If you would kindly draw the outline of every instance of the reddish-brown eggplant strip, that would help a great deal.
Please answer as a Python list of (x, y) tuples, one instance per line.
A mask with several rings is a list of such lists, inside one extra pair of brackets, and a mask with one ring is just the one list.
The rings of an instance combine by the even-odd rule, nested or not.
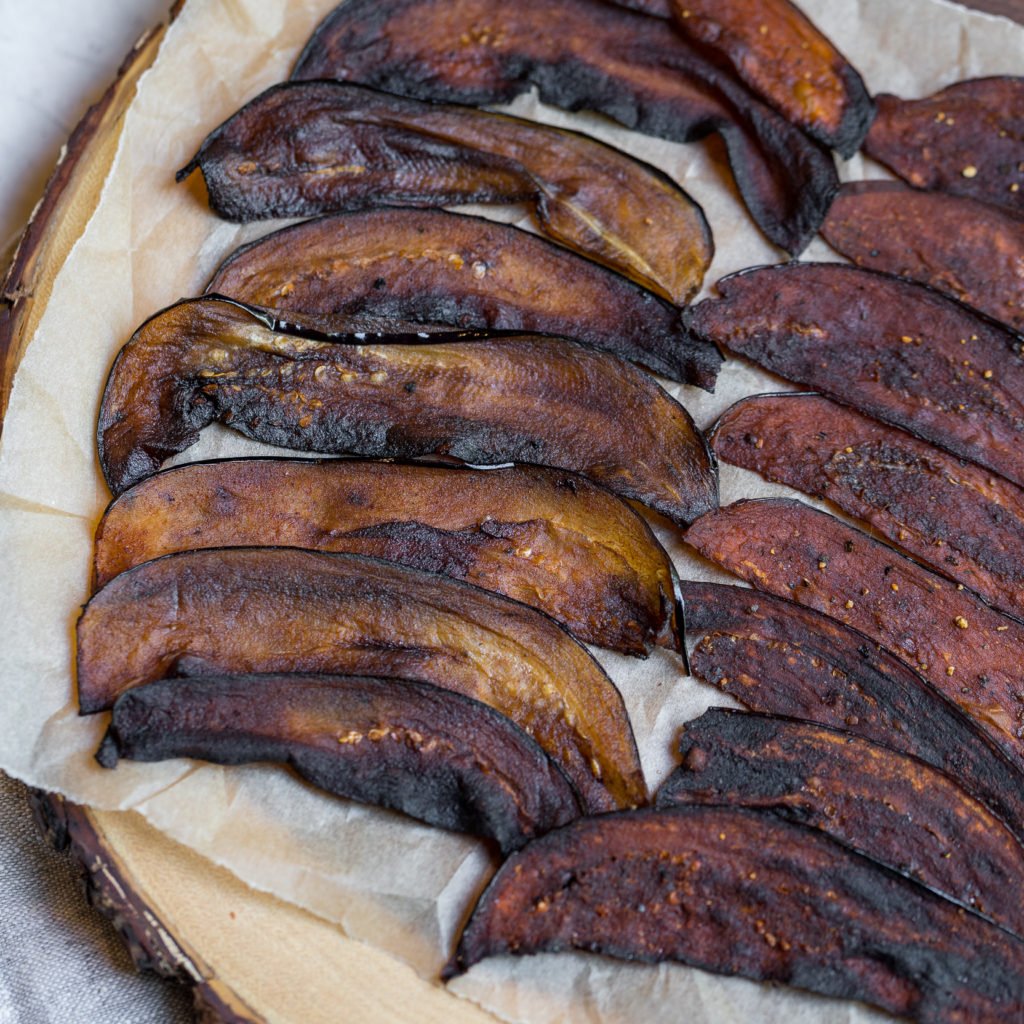
[(678, 309), (619, 275), (525, 231), (488, 220), (438, 211), (392, 209), (342, 214), (304, 222), (255, 241), (227, 258), (206, 289), (256, 305), (302, 312), (375, 315), (456, 327), (507, 330), (560, 335), (613, 353), (676, 380), (700, 381), (711, 386), (722, 359), (713, 344), (697, 342), (683, 330)]
[(999, 743), (1019, 769), (1024, 763), (1024, 658), (1024, 626), (994, 611), (971, 593), (837, 519), (792, 499), (743, 500), (702, 518), (687, 532), (686, 541), (702, 554), (755, 586), (818, 610), (857, 629), (922, 673), (934, 686), (944, 692)]
[(906, 100), (890, 94), (877, 95), (877, 116), (864, 144), (865, 151), (915, 187), (951, 193), (989, 202), (1017, 211), (1024, 211), (1024, 78), (1005, 76), (960, 81), (924, 99)]
[(147, 321), (119, 353), (106, 386), (98, 425), (99, 462), (115, 495), (157, 469), (165, 459), (194, 445), (202, 428), (217, 420), (257, 440), (306, 451), (406, 458), (438, 453), (480, 466), (524, 461), (582, 473), (623, 497), (639, 501), (683, 525), (717, 504), (717, 481), (709, 448), (687, 413), (647, 375), (615, 357), (559, 339), (529, 336), (450, 341), (397, 336), (394, 343), (348, 344), (302, 328), (303, 317), (289, 313), (296, 324), (282, 325), (270, 314), (218, 298), (181, 302)]
[(1024, 997), (1024, 943), (997, 927), (817, 833), (767, 813), (717, 807), (692, 807), (667, 810), (644, 810), (580, 819), (531, 843), (506, 861), (480, 900), (462, 936), (448, 975), (458, 974), (490, 955), (582, 950), (648, 962), (676, 960), (719, 973), (787, 984), (826, 995), (862, 1000), (925, 1024), (1003, 1024), (1018, 1012)]
[(571, 110), (588, 109), (602, 113), (635, 130), (679, 142), (695, 141), (715, 131), (722, 136), (739, 190), (756, 223), (771, 241), (794, 254), (804, 249), (817, 230), (838, 184), (831, 154), (753, 96), (727, 69), (719, 68), (665, 22), (593, 0), (561, 0), (557, 7), (557, 32), (549, 0), (523, 0), (514, 4), (483, 0), (348, 0), (323, 21), (298, 62), (292, 78), (350, 80), (423, 99), (480, 104), (505, 102), (536, 85), (543, 101)]
[(691, 672), (698, 678), (718, 687), (754, 710), (804, 719), (841, 729), (914, 756), (948, 773), (986, 804), (1024, 841), (1024, 778), (998, 746), (949, 699), (902, 662), (859, 633), (815, 611), (774, 596), (734, 586), (686, 582), (680, 586), (690, 635), (702, 634), (691, 655)]
[(740, 401), (723, 414), (710, 438), (718, 459), (758, 472), (770, 481), (786, 484), (810, 495), (830, 500), (845, 512), (866, 521), (881, 534), (945, 575), (971, 588), (997, 608), (1024, 619), (1024, 491), (1006, 480), (896, 429), (846, 409), (819, 395), (761, 395)]
[(681, 626), (675, 619), (671, 562), (643, 520), (627, 504), (577, 475), (530, 466), (485, 470), (340, 459), (313, 461), (260, 458), (189, 464), (155, 474), (112, 502), (98, 528), (94, 550), (96, 588), (133, 566), (172, 552), (196, 548), (273, 545), (364, 554), (451, 576), (526, 603), (551, 615), (583, 641), (644, 656), (654, 643), (679, 648)]
[(872, 181), (845, 184), (831, 206), (821, 231), (831, 246), (860, 266), (911, 278), (944, 292), (1019, 331), (1024, 330), (1024, 217), (968, 197), (916, 190), (898, 182)]
[(705, 301), (685, 313), (695, 333), (787, 379), (822, 392), (877, 419), (896, 425), (961, 457), (970, 459), (1024, 486), (1024, 366), (1020, 354), (1022, 337), (922, 285), (859, 268), (838, 264), (791, 264), (744, 271), (717, 282), (722, 299)]
[(149, 562), (121, 574), (91, 598), (78, 622), (78, 691), (83, 714), (107, 709), (126, 690), (178, 671), (192, 675), (308, 672), (375, 675), (423, 680), (480, 700), (516, 721), (565, 769), (591, 811), (645, 802), (645, 786), (622, 697), (585, 648), (545, 616), (528, 607), (449, 578), (361, 556), (283, 548), (230, 548), (180, 552)]
[(713, 708), (685, 726), (679, 740), (680, 766), (666, 781), (657, 795), (658, 807), (695, 804), (713, 804), (770, 810), (788, 819), (822, 831), (843, 844), (973, 910), (1019, 936), (1024, 934), (1024, 911), (1018, 901), (1006, 898), (1024, 879), (1024, 850), (1010, 829), (949, 776), (922, 761), (843, 731), (793, 719)]
[(179, 173), (179, 181), (197, 167), (203, 172), (213, 210), (229, 220), (248, 221), (270, 217), (301, 216), (390, 205), (422, 207), (472, 203), (530, 203), (537, 226), (549, 237), (628, 276), (674, 302), (684, 303), (698, 291), (713, 254), (712, 235), (699, 205), (662, 172), (580, 133), (461, 106), (424, 103), (351, 84), (319, 82), (278, 85), (261, 94), (208, 136), (192, 162)]
[(522, 729), (483, 703), (430, 684), (396, 679), (331, 676), (260, 675), (159, 680), (123, 694), (114, 705), (112, 721), (96, 759), (110, 769), (122, 758), (151, 762), (184, 756), (230, 765), (269, 761), (285, 763), (314, 785), (332, 794), (394, 809), (439, 827), (491, 837), (505, 853), (580, 815), (579, 798), (569, 779)]

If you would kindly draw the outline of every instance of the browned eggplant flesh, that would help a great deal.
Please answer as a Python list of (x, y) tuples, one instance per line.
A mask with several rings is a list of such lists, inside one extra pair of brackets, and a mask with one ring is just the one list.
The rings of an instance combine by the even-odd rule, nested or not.
[(449, 977), (493, 955), (581, 950), (648, 962), (677, 960), (718, 973), (788, 984), (821, 994), (859, 1000), (925, 1024), (1001, 1024), (1018, 1012), (1024, 998), (1024, 943), (996, 926), (815, 832), (765, 812), (699, 806), (664, 810), (641, 810), (580, 819), (527, 845), (506, 861), (480, 900), (462, 936)]
[(567, 777), (521, 728), (483, 703), (429, 684), (405, 680), (339, 676), (263, 675), (158, 680), (123, 694), (114, 705), (111, 723), (97, 757), (102, 765), (113, 768), (119, 758), (150, 762), (186, 756), (225, 765), (270, 762), (285, 763), (313, 785), (335, 795), (397, 810), (434, 826), (491, 837), (505, 853), (580, 815), (579, 797)]
[(171, 554), (122, 573), (90, 599), (78, 623), (78, 693), (82, 714), (108, 709), (122, 692), (174, 673), (191, 676), (272, 673), (353, 674), (418, 679), (473, 697), (514, 719), (568, 773), (590, 811), (644, 803), (645, 789), (633, 735), (621, 696), (595, 660), (569, 634), (532, 608), (442, 576), (360, 556), (271, 547), (210, 549)]

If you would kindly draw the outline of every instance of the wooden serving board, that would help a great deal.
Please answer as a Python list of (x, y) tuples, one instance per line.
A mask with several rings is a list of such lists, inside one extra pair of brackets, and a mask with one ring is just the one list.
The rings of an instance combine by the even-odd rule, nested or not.
[[(292, 905), (252, 890), (229, 873), (158, 832), (136, 813), (100, 811), (68, 803), (58, 795), (35, 792), (32, 805), (38, 824), (53, 844), (75, 858), (84, 872), (89, 901), (113, 920), (139, 967), (193, 987), (198, 1021), (214, 1024), (319, 1024), (323, 1022), (402, 1022), (415, 1018), (428, 1024), (486, 1024), (497, 1019), (423, 979), (393, 957), (344, 936), (338, 928)], [(0, 430), (17, 367), (51, 292), (55, 275), (88, 221), (114, 157), (124, 114), (132, 100), (139, 78), (153, 60), (166, 27), (158, 26), (133, 48), (107, 92), (76, 127), (17, 250), (0, 298)], [(1024, 0), (964, 0), (966, 6), (1024, 21)]]

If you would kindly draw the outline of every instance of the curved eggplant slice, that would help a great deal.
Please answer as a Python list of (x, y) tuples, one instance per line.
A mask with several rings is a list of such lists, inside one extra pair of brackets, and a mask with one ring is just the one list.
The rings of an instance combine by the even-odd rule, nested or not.
[(217, 270), (206, 290), (259, 306), (313, 313), (366, 314), (466, 328), (507, 330), (560, 335), (612, 353), (675, 380), (713, 382), (722, 359), (714, 345), (694, 340), (682, 327), (678, 309), (625, 278), (523, 230), (484, 219), (439, 211), (389, 209), (336, 215), (300, 223), (256, 241), (232, 254)]
[(678, 744), (682, 763), (657, 793), (657, 807), (711, 804), (763, 809), (826, 833), (839, 842), (982, 915), (1019, 936), (1024, 935), (1024, 912), (1017, 901), (1005, 899), (1024, 876), (1024, 849), (1010, 830), (948, 775), (923, 762), (851, 734), (812, 723), (714, 707), (685, 725)]
[(824, 615), (783, 599), (731, 585), (683, 582), (680, 587), (690, 633), (703, 633), (691, 656), (691, 671), (696, 677), (723, 690), (753, 710), (808, 720), (846, 731), (918, 758), (950, 775), (981, 800), (1024, 842), (1024, 778), (1003, 752), (954, 703), (914, 671), (864, 636)]
[(551, 23), (552, 9), (548, 0), (522, 0), (514, 5), (493, 0), (349, 0), (328, 16), (312, 37), (292, 74), (294, 79), (330, 78), (354, 81), (423, 99), (477, 104), (506, 102), (536, 85), (542, 100), (571, 111), (587, 109), (605, 114), (629, 128), (677, 142), (691, 142), (717, 131), (724, 141), (738, 188), (756, 223), (771, 241), (794, 254), (805, 248), (817, 230), (839, 183), (831, 154), (753, 96), (726, 69), (718, 68), (666, 22), (592, 0), (562, 0), (558, 5), (558, 32), (537, 30)]
[(783, 266), (754, 268), (722, 279), (717, 286), (722, 299), (706, 301), (683, 313), (693, 332), (785, 378), (815, 390), (1001, 474), (1024, 486), (1024, 363), (1020, 354), (1024, 337), (923, 286), (891, 276), (840, 264), (791, 263)]
[(442, 576), (360, 556), (282, 548), (229, 548), (179, 552), (125, 571), (90, 599), (78, 623), (78, 690), (82, 714), (105, 710), (124, 691), (176, 671), (188, 674), (314, 673), (363, 674), (420, 679), (480, 700), (516, 721), (566, 771), (591, 811), (645, 802), (645, 786), (623, 699), (602, 669), (579, 643), (547, 617), (526, 606)]
[(667, 810), (644, 810), (580, 819), (535, 841), (506, 861), (482, 896), (464, 932), (446, 976), (458, 974), (490, 955), (582, 950), (648, 962), (677, 960), (718, 973), (787, 984), (825, 995), (858, 999), (926, 1024), (999, 1024), (1015, 1014), (1024, 999), (1024, 943), (997, 927), (809, 829), (786, 822), (771, 814), (717, 807), (690, 807)]
[(1021, 332), (1024, 324), (1024, 217), (974, 199), (913, 189), (896, 181), (864, 181), (844, 184), (828, 212), (821, 233), (833, 248), (860, 266), (905, 277), (933, 287)]
[(939, 572), (969, 587), (1000, 610), (1024, 619), (1024, 491), (1007, 481), (906, 434), (844, 408), (819, 395), (761, 395), (739, 401), (723, 414), (709, 437), (719, 460), (755, 471), (770, 481), (786, 484), (812, 496), (828, 499), (849, 515), (863, 519), (887, 538)]
[(280, 84), (264, 92), (209, 135), (178, 181), (199, 167), (206, 181), (211, 207), (220, 216), (237, 221), (312, 215), (387, 205), (430, 207), (463, 203), (530, 203), (539, 230), (562, 244), (621, 273), (674, 302), (683, 304), (699, 290), (713, 254), (712, 236), (702, 210), (682, 188), (661, 171), (581, 133), (461, 106), (423, 103), (351, 84), (317, 82)]
[(521, 728), (483, 703), (426, 683), (395, 679), (331, 676), (262, 675), (160, 680), (124, 693), (114, 705), (111, 722), (96, 759), (112, 769), (120, 758), (151, 762), (186, 756), (224, 765), (269, 761), (287, 764), (310, 783), (334, 795), (397, 810), (434, 826), (494, 838), (504, 854), (581, 814), (579, 796), (567, 777)]
[(890, 94), (877, 95), (877, 116), (865, 142), (864, 151), (915, 187), (947, 192), (989, 202), (1019, 212), (1024, 211), (1024, 77), (1000, 76), (961, 81), (921, 100), (905, 100)]
[(705, 556), (759, 588), (813, 608), (855, 628), (922, 673), (935, 686), (951, 698), (1000, 745), (1018, 768), (1024, 765), (1024, 675), (1021, 664), (1024, 625), (995, 612), (961, 585), (953, 584), (865, 534), (798, 501), (784, 498), (739, 501), (696, 522), (686, 534), (686, 542)]
[(194, 445), (202, 428), (217, 420), (256, 440), (306, 451), (406, 458), (440, 453), (480, 466), (517, 461), (580, 472), (621, 496), (644, 503), (682, 525), (717, 505), (717, 480), (709, 448), (686, 411), (645, 374), (620, 359), (560, 339), (531, 336), (457, 340), (396, 336), (390, 344), (346, 344), (304, 328), (301, 315), (289, 314), (296, 323), (282, 323), (267, 312), (213, 297), (182, 302), (148, 320), (118, 354), (105, 390), (98, 424), (98, 447), (104, 474), (115, 496), (158, 468), (163, 460)]
[(368, 555), (457, 578), (523, 602), (549, 614), (585, 642), (644, 657), (654, 643), (681, 650), (681, 623), (676, 623), (671, 563), (645, 522), (627, 504), (583, 478), (564, 472), (524, 466), (491, 470), (347, 460), (240, 459), (185, 465), (157, 474), (124, 493), (109, 506), (98, 528), (94, 550), (96, 588), (132, 566), (175, 551), (198, 548), (273, 545)]

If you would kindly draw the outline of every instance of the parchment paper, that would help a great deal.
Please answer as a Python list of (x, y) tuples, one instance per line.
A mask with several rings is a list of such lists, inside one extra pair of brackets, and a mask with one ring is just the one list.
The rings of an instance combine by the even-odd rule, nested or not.
[[(451, 950), (458, 925), (494, 866), (482, 843), (409, 822), (399, 816), (325, 797), (271, 766), (224, 769), (181, 761), (101, 770), (92, 760), (107, 716), (77, 717), (72, 666), (74, 622), (88, 593), (92, 532), (109, 498), (96, 462), (94, 435), (99, 400), (110, 362), (140, 321), (181, 296), (199, 293), (215, 266), (237, 245), (280, 226), (279, 221), (239, 229), (210, 215), (198, 180), (176, 187), (172, 172), (187, 162), (207, 132), (265, 87), (285, 77), (301, 45), (334, 0), (188, 0), (126, 117), (120, 149), (95, 214), (59, 274), (51, 301), (18, 373), (0, 448), (0, 617), (7, 633), (0, 653), (0, 768), (31, 783), (101, 808), (138, 810), (160, 829), (232, 871), (251, 885), (307, 908), (433, 976)], [(563, 955), (485, 962), (451, 987), (508, 1020), (594, 1022), (690, 1020), (696, 1024), (739, 1020), (849, 1022), (885, 1019), (861, 1007), (668, 965), (657, 968), (624, 965), (594, 957)], [(863, 73), (871, 90), (923, 96), (957, 79), (1024, 70), (1024, 28), (935, 0), (803, 0), (802, 6)], [(582, 129), (665, 169), (702, 203), (714, 231), (717, 254), (707, 282), (740, 268), (783, 258), (756, 230), (739, 200), (716, 143), (683, 147), (629, 133), (598, 117), (568, 116), (524, 96), (508, 108), (517, 114)], [(625, 694), (650, 785), (657, 786), (672, 765), (671, 742), (680, 724), (728, 698), (683, 676), (678, 660), (661, 651), (644, 662), (600, 652), (599, 658)], [(787, 386), (740, 362), (729, 361), (713, 397), (688, 387), (670, 388), (704, 427), (741, 395)], [(271, 450), (213, 427), (182, 461)], [(722, 467), (722, 498), (793, 493), (739, 470)], [(675, 534), (658, 529), (684, 578), (726, 578), (708, 564), (685, 554)], [(857, 157), (841, 167), (843, 178), (886, 176)], [(479, 208), (475, 212), (529, 226), (522, 209)], [(820, 240), (803, 255), (807, 259), (836, 259)]]

